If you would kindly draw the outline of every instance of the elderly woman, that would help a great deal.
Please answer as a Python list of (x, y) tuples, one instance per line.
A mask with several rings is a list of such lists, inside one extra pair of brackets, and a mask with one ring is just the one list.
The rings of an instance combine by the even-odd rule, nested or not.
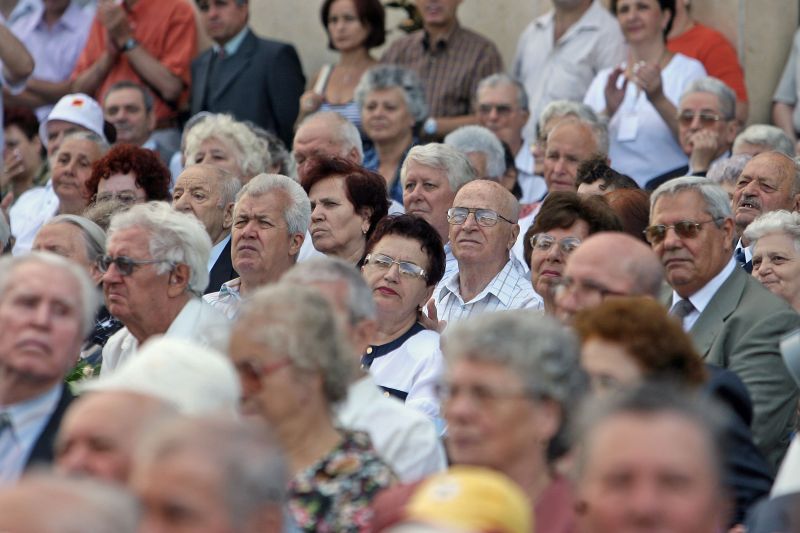
[(387, 198), (385, 181), (379, 175), (343, 158), (320, 157), (311, 160), (301, 183), (311, 202), (312, 210), (311, 223), (309, 228), (314, 248), (323, 254), (337, 256), (353, 264), (361, 264), (365, 254), (366, 243), (372, 234), (376, 225), (388, 212), (389, 202)]
[(297, 125), (309, 114), (319, 111), (334, 111), (340, 114), (361, 130), (360, 106), (354, 99), (355, 90), (364, 73), (378, 62), (370, 55), (370, 49), (381, 46), (385, 41), (385, 12), (380, 0), (325, 0), (321, 7), (320, 16), (328, 37), (328, 47), (339, 52), (339, 61), (336, 65), (325, 64), (314, 78), (311, 88), (300, 97), (300, 110)]
[(121, 144), (113, 146), (106, 155), (94, 164), (91, 176), (86, 185), (87, 193), (94, 203), (98, 203), (115, 199), (127, 205), (155, 200), (170, 201), (169, 187), (171, 178), (169, 171), (154, 151), (127, 144)]
[(546, 312), (551, 313), (555, 312), (554, 290), (562, 276), (567, 257), (591, 234), (603, 231), (622, 231), (621, 222), (605, 201), (595, 196), (583, 196), (573, 192), (559, 191), (548, 195), (535, 219), (534, 223), (525, 234), (524, 243), (524, 254), (531, 273), (531, 282), (537, 293), (543, 298)]
[(751, 274), (773, 293), (787, 301), (796, 311), (800, 312), (800, 213), (781, 210), (765, 213), (752, 222), (744, 232), (743, 241), (751, 243), (753, 252), (752, 261), (753, 269)]
[(372, 146), (364, 151), (364, 166), (383, 176), (392, 199), (402, 204), (403, 194), (399, 176), (401, 166), (409, 149), (418, 143), (417, 134), (418, 127), (427, 116), (427, 107), (424, 90), (416, 73), (410, 70), (391, 65), (382, 65), (371, 69), (364, 74), (356, 90), (356, 99), (360, 107), (364, 131), (372, 142)]
[(685, 89), (691, 81), (705, 76), (705, 70), (700, 62), (683, 55), (670, 53), (666, 46), (666, 36), (670, 30), (675, 11), (675, 0), (611, 0), (611, 10), (616, 16), (628, 45), (628, 58), (622, 65), (599, 72), (588, 89), (584, 102), (598, 112), (602, 112), (609, 118), (610, 158), (616, 170), (633, 178), (642, 188), (651, 180), (687, 165), (688, 160), (677, 139), (678, 131), (677, 104)]
[(435, 229), (421, 218), (411, 215), (388, 216), (379, 222), (366, 247), (367, 254), (361, 271), (372, 292), (376, 307), (377, 330), (362, 359), (362, 366), (367, 367), (377, 383), (387, 392), (435, 419), (439, 414), (439, 404), (435, 397), (434, 386), (441, 373), (442, 367), (438, 333), (426, 329), (418, 320), (421, 309), (431, 297), (434, 289), (444, 274), (445, 255), (441, 239)]
[(533, 508), (537, 530), (553, 533), (568, 533), (576, 530), (575, 508), (569, 482), (558, 474), (548, 458), (548, 447), (558, 443), (558, 436), (584, 392), (587, 380), (580, 366), (577, 340), (553, 319), (528, 312), (490, 314), (451, 325), (445, 335), (443, 346), (447, 368), (440, 394), (444, 416), (448, 424), (447, 448), (452, 463), (492, 468), (508, 476), (524, 489)]
[(235, 120), (230, 115), (216, 114), (206, 117), (192, 127), (186, 137), (185, 157), (186, 165), (204, 163), (217, 166), (232, 173), (244, 184), (252, 177), (265, 171), (268, 149), (265, 141), (261, 139), (245, 124)]
[(396, 481), (393, 472), (375, 453), (366, 434), (340, 430), (334, 425), (333, 407), (345, 398), (354, 367), (352, 355), (331, 306), (316, 290), (303, 286), (280, 283), (260, 289), (245, 303), (232, 333), (228, 352), (239, 373), (243, 391), (242, 409), (245, 414), (263, 418), (271, 427), (288, 456), (290, 474), (289, 489), (289, 512), (301, 530), (311, 532), (321, 531), (358, 532), (369, 526), (371, 516), (370, 503), (377, 492)]

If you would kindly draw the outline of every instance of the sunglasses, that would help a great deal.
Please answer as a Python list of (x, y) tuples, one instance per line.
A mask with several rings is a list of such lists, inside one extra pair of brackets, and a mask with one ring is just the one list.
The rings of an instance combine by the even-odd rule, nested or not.
[(695, 238), (699, 233), (702, 225), (717, 221), (720, 219), (712, 219), (702, 222), (698, 222), (687, 220), (678, 222), (673, 225), (663, 225), (663, 224), (648, 226), (643, 232), (646, 239), (651, 245), (659, 244), (666, 238), (666, 234), (669, 229), (673, 229), (678, 237), (685, 239)]
[(480, 226), (489, 227), (496, 225), (499, 219), (501, 219), (511, 224), (515, 223), (492, 210), (480, 208), (453, 207), (447, 210), (447, 219), (449, 224), (454, 225), (460, 225), (465, 223), (470, 213), (474, 214), (476, 221)]
[(427, 281), (427, 275), (424, 269), (414, 263), (410, 262), (396, 260), (390, 256), (378, 253), (368, 254), (365, 259), (365, 266), (372, 266), (380, 270), (389, 270), (395, 264), (397, 264), (401, 275), (413, 279), (419, 278)]
[(689, 110), (684, 110), (678, 116), (678, 121), (682, 126), (687, 127), (691, 126), (697, 116), (701, 127), (709, 127), (724, 119), (722, 116), (716, 113), (704, 111), (698, 112), (697, 113)]
[(99, 271), (103, 273), (107, 272), (112, 264), (116, 265), (118, 272), (123, 276), (131, 276), (136, 267), (151, 264), (168, 263), (173, 269), (176, 265), (170, 261), (164, 260), (138, 260), (123, 256), (113, 257), (107, 255), (103, 255), (96, 258), (96, 265)]

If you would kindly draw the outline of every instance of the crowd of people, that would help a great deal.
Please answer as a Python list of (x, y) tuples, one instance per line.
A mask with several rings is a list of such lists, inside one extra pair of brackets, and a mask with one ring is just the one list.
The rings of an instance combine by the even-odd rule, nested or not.
[(380, 0), (320, 0), (320, 21), (338, 60), (306, 79), (294, 45), (256, 36), (246, 0), (11, 0), (0, 2), (0, 49), (4, 146), (0, 194), (0, 530), (49, 532), (279, 532), (600, 533), (634, 531), (765, 533), (800, 531), (800, 387), (795, 339), (800, 329), (800, 84), (800, 30), (773, 99), (773, 124), (748, 124), (748, 95), (735, 49), (719, 32), (695, 21), (685, 0), (557, 0), (525, 29), (507, 71), (493, 40), (458, 23), (459, 0), (415, 0), (422, 28), (387, 41), (386, 14)]

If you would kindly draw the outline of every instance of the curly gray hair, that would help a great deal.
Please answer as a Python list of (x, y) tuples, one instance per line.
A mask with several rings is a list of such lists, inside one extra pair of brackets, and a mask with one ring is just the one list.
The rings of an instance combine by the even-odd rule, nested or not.
[(418, 76), (414, 71), (394, 65), (379, 65), (368, 70), (362, 77), (355, 91), (355, 100), (362, 109), (367, 97), (373, 91), (395, 88), (402, 89), (408, 108), (409, 112), (417, 123), (422, 122), (428, 116), (428, 109), (422, 84)]
[(234, 151), (232, 155), (242, 172), (242, 176), (237, 176), (245, 180), (257, 174), (264, 172), (265, 155), (268, 151), (266, 141), (260, 138), (245, 124), (234, 119), (231, 115), (223, 114), (215, 114), (205, 118), (194, 126), (187, 135), (185, 153), (187, 164), (193, 163), (202, 143), (208, 139), (215, 139), (227, 145)]
[(793, 239), (796, 251), (800, 251), (800, 213), (783, 210), (776, 210), (761, 215), (748, 225), (743, 235), (744, 239), (755, 245), (759, 239), (769, 234), (778, 233), (784, 233)]

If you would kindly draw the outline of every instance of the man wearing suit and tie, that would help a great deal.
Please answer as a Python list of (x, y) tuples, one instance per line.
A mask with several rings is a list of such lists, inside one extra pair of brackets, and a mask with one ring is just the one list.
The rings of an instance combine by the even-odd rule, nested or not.
[(37, 252), (17, 257), (6, 256), (0, 260), (0, 384), (0, 486), (14, 484), (26, 469), (38, 463), (51, 463), (53, 458), (53, 442), (63, 415), (73, 397), (64, 383), (65, 376), (77, 361), (83, 339), (93, 328), (95, 311), (99, 306), (99, 293), (83, 268), (53, 254)]
[(783, 301), (769, 292), (737, 265), (733, 257), (734, 221), (727, 193), (720, 187), (700, 177), (682, 177), (667, 182), (654, 191), (651, 200), (650, 226), (646, 230), (646, 236), (665, 269), (665, 276), (673, 291), (666, 299), (670, 305), (670, 312), (681, 319), (685, 330), (691, 335), (699, 352), (707, 362), (734, 371), (747, 387), (754, 405), (753, 432), (757, 444), (774, 467), (779, 463), (787, 448), (794, 421), (798, 390), (782, 360), (778, 344), (781, 336), (800, 326), (800, 316)]
[(292, 45), (256, 37), (247, 25), (249, 10), (248, 0), (197, 0), (206, 31), (214, 43), (212, 47), (194, 60), (191, 66), (192, 81), (191, 104), (191, 114), (201, 111), (232, 114), (237, 120), (249, 120), (261, 127), (276, 134), (287, 146), (291, 146), (294, 123), (297, 117), (300, 96), (304, 90), (305, 80), (297, 53)]

